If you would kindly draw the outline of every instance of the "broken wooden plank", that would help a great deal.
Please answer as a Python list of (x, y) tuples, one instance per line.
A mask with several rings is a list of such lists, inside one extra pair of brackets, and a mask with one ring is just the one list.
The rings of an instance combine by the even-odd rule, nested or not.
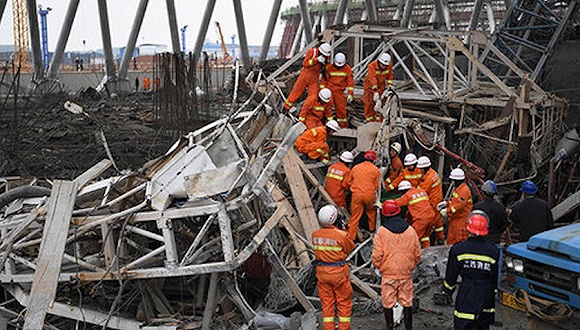
[(107, 159), (103, 159), (98, 163), (93, 166), (89, 169), (74, 179), (74, 182), (78, 183), (78, 188), (81, 189), (85, 185), (90, 182), (101, 174), (111, 166), (112, 164), (111, 160)]
[(552, 208), (552, 214), (554, 222), (557, 222), (561, 218), (567, 214), (575, 210), (580, 204), (580, 191), (576, 192), (557, 205)]
[(351, 273), (350, 275), (351, 283), (356, 286), (362, 291), (369, 297), (374, 300), (378, 299), (380, 295), (365, 282), (363, 281), (355, 275)]
[(52, 305), (55, 297), (66, 240), (75, 199), (78, 188), (78, 182), (74, 181), (62, 181), (58, 180), (54, 183), (48, 205), (48, 209), (40, 249), (37, 265), (32, 284), (29, 303), (27, 309), (23, 329), (30, 330), (38, 330), (42, 329), (48, 308)]
[(203, 321), (201, 329), (204, 330), (209, 330), (212, 323), (212, 320), (217, 301), (217, 286), (219, 278), (219, 273), (215, 272), (211, 274), (210, 281), (207, 298), (203, 315)]

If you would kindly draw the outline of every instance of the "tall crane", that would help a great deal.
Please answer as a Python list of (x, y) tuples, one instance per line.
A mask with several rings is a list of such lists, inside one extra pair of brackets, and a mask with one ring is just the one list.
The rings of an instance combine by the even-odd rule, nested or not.
[(13, 27), (14, 39), (14, 63), (25, 70), (29, 68), (30, 56), (29, 22), (26, 0), (12, 0)]
[(229, 62), (229, 61), (231, 57), (227, 49), (224, 37), (222, 32), (220, 23), (216, 21), (215, 23), (220, 37), (220, 39), (222, 51), (224, 54), (224, 62)]

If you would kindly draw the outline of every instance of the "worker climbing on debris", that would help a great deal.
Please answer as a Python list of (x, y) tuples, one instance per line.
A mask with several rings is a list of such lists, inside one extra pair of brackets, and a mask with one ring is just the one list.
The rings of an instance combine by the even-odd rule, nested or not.
[(318, 289), (318, 293), (321, 301), (324, 330), (335, 330), (335, 307), (336, 307), (338, 318), (338, 330), (351, 330), (350, 321), (352, 306), (352, 295), (353, 291), (349, 276), (349, 266), (346, 262), (346, 258), (354, 248), (354, 243), (348, 236), (346, 232), (338, 228), (334, 225), (338, 218), (338, 212), (335, 206), (331, 205), (326, 205), (321, 208), (318, 213), (318, 220), (322, 228), (317, 230), (312, 233), (312, 245), (313, 243), (316, 262), (316, 274)]
[(348, 229), (349, 237), (353, 240), (355, 240), (359, 227), (359, 223), (363, 213), (367, 214), (369, 230), (374, 232), (376, 223), (376, 194), (379, 188), (380, 180), (380, 169), (372, 163), (376, 160), (376, 154), (374, 150), (369, 150), (364, 153), (364, 161), (354, 166), (348, 179), (348, 185), (352, 194), (351, 207), (351, 216)]
[(326, 174), (325, 189), (338, 207), (347, 207), (347, 202), (346, 197), (348, 189), (348, 178), (350, 175), (350, 166), (353, 161), (353, 154), (349, 151), (344, 151), (340, 156), (338, 162), (330, 166), (329, 167)]
[(399, 175), (392, 181), (388, 178), (384, 181), (385, 189), (388, 191), (394, 190), (398, 186), (401, 181), (406, 180), (410, 182), (413, 187), (418, 186), (421, 180), (422, 176), (422, 171), (416, 167), (418, 161), (416, 155), (412, 153), (408, 153), (404, 159), (404, 165), (405, 167)]
[(403, 169), (403, 163), (400, 158), (399, 155), (402, 149), (401, 144), (397, 142), (393, 142), (389, 148), (390, 166), (389, 171), (389, 175), (387, 179), (389, 183), (399, 176)]
[(530, 237), (538, 233), (549, 229), (553, 227), (553, 218), (550, 207), (547, 202), (537, 197), (538, 187), (531, 181), (527, 180), (522, 183), (520, 190), (522, 192), (524, 199), (513, 207), (509, 216), (519, 230), (519, 239), (521, 242), (528, 241)]
[(437, 209), (440, 213), (442, 217), (448, 217), (448, 227), (447, 244), (451, 245), (460, 242), (467, 240), (468, 236), (466, 227), (467, 215), (471, 212), (473, 203), (470, 189), (465, 180), (465, 174), (463, 170), (459, 168), (456, 168), (451, 171), (449, 178), (452, 180), (452, 184), (454, 188), (452, 195), (451, 200), (441, 202), (437, 205)]
[(466, 228), (470, 235), (467, 241), (455, 244), (450, 249), (443, 289), (441, 293), (436, 293), (433, 298), (436, 304), (447, 305), (452, 302), (452, 295), (458, 284), (458, 276), (462, 277), (455, 303), (454, 318), (454, 330), (481, 329), (489, 329), (489, 326), (495, 322), (495, 294), (498, 272), (499, 251), (496, 246), (486, 240), (484, 236), (488, 234), (488, 217), (483, 211), (475, 210), (468, 215)]
[(315, 95), (309, 96), (304, 103), (300, 111), (299, 117), (299, 121), (304, 123), (307, 128), (311, 128), (321, 126), (323, 125), (323, 119), (328, 121), (333, 120), (331, 98), (332, 100), (332, 92), (327, 88), (323, 88)]
[(326, 164), (330, 158), (329, 154), (330, 150), (327, 141), (327, 137), (340, 128), (337, 122), (333, 120), (327, 122), (325, 126), (320, 126), (308, 129), (307, 129), (296, 139), (295, 144), (297, 151), (304, 154), (312, 160), (316, 161), (319, 160)]
[(298, 77), (288, 97), (284, 102), (284, 109), (289, 110), (307, 88), (308, 90), (308, 97), (315, 95), (319, 89), (321, 70), (324, 68), (330, 57), (331, 50), (331, 46), (326, 42), (317, 47), (311, 48), (306, 53), (302, 64), (302, 68)]
[[(321, 82), (320, 88), (328, 88), (332, 93), (332, 101), (336, 114), (337, 121), (341, 128), (348, 128), (347, 113), (346, 105), (354, 100), (354, 81), (351, 67), (346, 62), (346, 56), (342, 53), (337, 53), (334, 58), (334, 62), (326, 66), (326, 79)], [(348, 94), (348, 95), (343, 94), (346, 89)]]
[(421, 252), (417, 235), (414, 229), (404, 220), (400, 216), (400, 207), (392, 200), (386, 200), (381, 206), (381, 224), (373, 240), (373, 249), (371, 258), (373, 265), (381, 274), (381, 297), (386, 323), (386, 330), (394, 330), (394, 321), (393, 308), (397, 301), (403, 306), (404, 325), (406, 330), (412, 329), (412, 317), (413, 285), (412, 272), (420, 260)]
[(376, 61), (372, 61), (368, 66), (367, 73), (364, 83), (364, 92), (363, 97), (365, 122), (378, 122), (382, 121), (381, 115), (375, 111), (375, 105), (386, 88), (393, 89), (394, 77), (391, 60), (391, 56), (387, 53), (381, 53)]
[(431, 168), (431, 160), (426, 156), (422, 156), (418, 158), (417, 167), (422, 171), (422, 178), (418, 186), (423, 189), (428, 195), (430, 203), (434, 211), (434, 230), (438, 245), (444, 244), (445, 236), (444, 229), (440, 214), (437, 210), (437, 206), (443, 199), (442, 183), (437, 172)]
[(399, 207), (404, 206), (408, 206), (408, 218), (407, 220), (412, 226), (416, 232), (422, 248), (430, 247), (430, 237), (434, 224), (435, 216), (435, 212), (429, 200), (428, 195), (421, 187), (412, 187), (410, 181), (404, 180), (398, 184), (398, 191), (404, 195), (394, 200)]
[(495, 198), (498, 192), (495, 182), (491, 180), (488, 180), (483, 183), (480, 190), (484, 195), (484, 199), (480, 201), (473, 206), (473, 210), (479, 210), (483, 211), (487, 214), (489, 219), (488, 228), (489, 233), (486, 237), (491, 243), (499, 244), (501, 235), (506, 229), (509, 224), (505, 207), (497, 200)]

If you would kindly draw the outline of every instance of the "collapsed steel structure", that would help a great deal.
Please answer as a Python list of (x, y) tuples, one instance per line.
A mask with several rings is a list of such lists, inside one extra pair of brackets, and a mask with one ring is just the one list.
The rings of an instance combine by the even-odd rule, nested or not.
[[(308, 265), (312, 259), (311, 234), (318, 226), (315, 211), (324, 203), (333, 203), (320, 183), (324, 173), (318, 166), (305, 166), (291, 146), (304, 127), (291, 116), (278, 113), (284, 96), (281, 87), (285, 70), (302, 56), (305, 50), (270, 74), (260, 72), (246, 79), (253, 91), (246, 102), (215, 122), (184, 136), (164, 155), (134, 171), (95, 181), (111, 164), (110, 160), (102, 161), (72, 181), (31, 182), (16, 189), (12, 180), (5, 180), (5, 193), (0, 198), (6, 207), (0, 221), (0, 283), (14, 299), (3, 304), (1, 311), (28, 329), (39, 329), (45, 324), (56, 327), (78, 322), (118, 329), (138, 329), (144, 326), (184, 327), (210, 329), (238, 326), (246, 329), (256, 321), (257, 312), (239, 288), (248, 259), (259, 256), (273, 268), (268, 293), (258, 297), (281, 311), (297, 305), (307, 312), (300, 322), (304, 329), (312, 329), (317, 300), (313, 298)], [(386, 118), (383, 123), (359, 124), (358, 130), (343, 130), (338, 136), (351, 142), (355, 153), (371, 147), (382, 153), (391, 138), (401, 138), (409, 149), (414, 145), (439, 156), (438, 169), (441, 175), (458, 161), (477, 179), (493, 173), (499, 185), (510, 185), (533, 176), (545, 167), (553, 155), (554, 145), (562, 134), (566, 102), (541, 90), (520, 68), (501, 53), (483, 33), (396, 29), (363, 24), (324, 32), (321, 38), (332, 43), (336, 52), (348, 46), (357, 82), (364, 79), (367, 64), (383, 51), (389, 51), (395, 60), (396, 96), (385, 95), (385, 106), (379, 109)], [(353, 262), (351, 281), (369, 301), (378, 302), (377, 282), (369, 259), (372, 235), (359, 244), (348, 260)], [(517, 85), (507, 85), (477, 58), (485, 49), (503, 60), (519, 78)], [(425, 276), (440, 277), (444, 272), (440, 256), (417, 271), (422, 280), (417, 285), (430, 285)], [(350, 123), (357, 124), (356, 112), (362, 112), (359, 101), (350, 111)], [(423, 257), (432, 260), (439, 249), (425, 249)], [(526, 175), (510, 170), (522, 162)], [(19, 318), (21, 306), (26, 306), (25, 319)], [(219, 303), (221, 314), (214, 314)]]

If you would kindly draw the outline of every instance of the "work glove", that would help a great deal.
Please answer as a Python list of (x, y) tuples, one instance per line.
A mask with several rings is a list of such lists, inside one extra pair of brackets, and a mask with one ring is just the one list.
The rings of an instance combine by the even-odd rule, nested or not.
[(319, 55), (318, 58), (317, 57), (319, 63), (324, 64), (325, 64), (326, 60), (325, 56), (321, 55)]
[(440, 213), (442, 217), (446, 217), (447, 215), (447, 211), (445, 207), (444, 209), (440, 210)]
[(347, 98), (347, 103), (350, 104), (354, 99), (355, 98), (351, 95), (348, 95)]
[(446, 208), (447, 204), (446, 201), (441, 201), (443, 202), (438, 203), (436, 207), (438, 211), (442, 211), (441, 210)]
[(437, 292), (439, 293), (435, 293), (432, 298), (433, 302), (437, 305), (441, 305), (443, 306), (447, 305), (451, 305), (453, 301), (451, 296), (445, 292)]
[(379, 100), (380, 96), (378, 92), (375, 92), (373, 95), (373, 101), (376, 102)]
[(325, 165), (327, 165), (329, 162), (330, 161), (326, 159), (322, 159), (321, 162)]

